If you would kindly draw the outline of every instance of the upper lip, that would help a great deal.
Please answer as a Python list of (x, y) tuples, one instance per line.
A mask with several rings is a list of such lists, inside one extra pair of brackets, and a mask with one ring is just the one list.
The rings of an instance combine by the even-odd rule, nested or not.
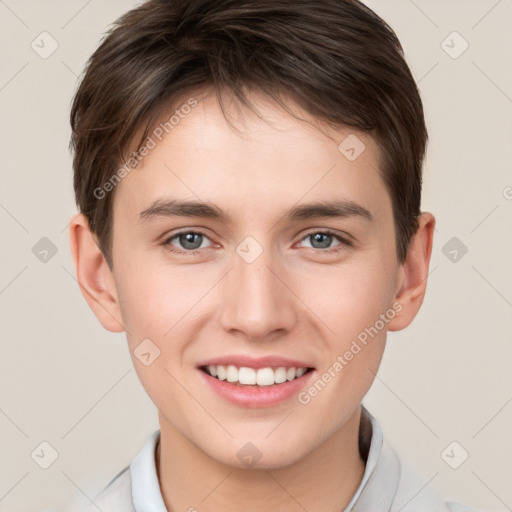
[(230, 355), (213, 358), (203, 361), (198, 364), (198, 367), (213, 365), (233, 365), (237, 367), (248, 367), (256, 369), (268, 367), (284, 367), (288, 368), (292, 367), (299, 368), (313, 368), (313, 366), (305, 362), (294, 359), (287, 358), (275, 355), (271, 355), (262, 357), (253, 357), (245, 354), (243, 355)]

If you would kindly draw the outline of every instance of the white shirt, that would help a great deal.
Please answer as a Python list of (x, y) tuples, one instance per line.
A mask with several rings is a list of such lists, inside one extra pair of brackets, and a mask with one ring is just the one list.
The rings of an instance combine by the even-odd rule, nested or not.
[[(401, 464), (395, 453), (384, 440), (381, 426), (363, 405), (361, 423), (372, 424), (370, 429), (360, 431), (361, 441), (369, 446), (364, 474), (359, 486), (346, 508), (343, 512), (478, 512), (471, 508), (456, 502), (443, 500), (430, 489), (425, 486), (426, 482), (410, 469)], [(129, 466), (120, 472), (94, 499), (94, 503), (81, 510), (85, 512), (101, 510), (107, 512), (167, 512), (161, 493), (156, 469), (155, 452), (160, 436), (160, 430), (156, 430), (149, 437), (140, 451)]]

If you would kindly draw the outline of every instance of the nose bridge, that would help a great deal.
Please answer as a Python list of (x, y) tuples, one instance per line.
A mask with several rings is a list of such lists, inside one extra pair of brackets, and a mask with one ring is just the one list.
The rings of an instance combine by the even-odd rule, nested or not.
[(286, 278), (277, 257), (270, 248), (264, 250), (254, 237), (247, 237), (237, 246), (233, 261), (233, 268), (227, 277), (223, 290), (221, 301), (223, 327), (227, 330), (237, 330), (242, 331), (249, 337), (255, 339), (264, 337), (276, 330), (289, 330), (295, 320), (294, 303), (293, 293), (285, 286)]

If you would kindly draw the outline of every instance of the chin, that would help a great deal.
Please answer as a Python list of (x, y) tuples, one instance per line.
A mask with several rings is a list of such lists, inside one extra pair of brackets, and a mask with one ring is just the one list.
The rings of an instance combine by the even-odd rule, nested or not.
[[(290, 444), (287, 446), (283, 446), (283, 440), (277, 439), (270, 441), (264, 437), (259, 438), (256, 436), (245, 436), (243, 440), (235, 439), (227, 446), (218, 447), (213, 450), (211, 445), (207, 447), (206, 454), (221, 463), (237, 469), (260, 470), (272, 470), (286, 467), (295, 463), (301, 459), (304, 455), (304, 443), (299, 441), (297, 446)], [(252, 441), (248, 441), (249, 437)]]

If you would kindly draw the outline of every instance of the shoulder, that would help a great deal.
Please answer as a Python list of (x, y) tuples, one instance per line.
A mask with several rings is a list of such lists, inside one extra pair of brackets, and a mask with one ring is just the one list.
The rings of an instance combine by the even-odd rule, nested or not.
[(141, 449), (129, 465), (122, 470), (105, 486), (91, 498), (82, 492), (80, 498), (80, 507), (72, 507), (72, 512), (136, 512), (136, 505), (139, 510), (166, 510), (160, 491), (158, 478), (155, 463), (155, 450), (159, 437), (160, 430), (155, 430), (146, 440)]
[(98, 510), (113, 512), (136, 512), (133, 505), (132, 496), (132, 486), (130, 468), (126, 467), (119, 473), (98, 493), (87, 503), (78, 507), (73, 507), (73, 512), (98, 512)]
[(112, 510), (112, 512), (119, 510), (119, 512), (135, 512), (132, 500), (132, 489), (131, 474), (128, 466), (126, 467), (99, 493), (95, 499), (95, 504), (103, 510)]
[(480, 512), (475, 509), (466, 505), (457, 502), (451, 501), (446, 501), (446, 505), (448, 510), (451, 512)]
[(420, 477), (418, 473), (410, 466), (401, 462), (400, 478), (394, 502), (395, 509), (404, 512), (479, 512), (473, 508), (456, 501), (444, 499), (436, 493), (432, 486), (435, 475), (429, 479)]

